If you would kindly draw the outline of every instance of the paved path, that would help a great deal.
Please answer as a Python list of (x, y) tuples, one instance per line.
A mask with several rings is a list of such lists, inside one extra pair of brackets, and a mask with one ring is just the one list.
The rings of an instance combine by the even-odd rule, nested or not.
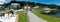
[(0, 21), (5, 22), (15, 22), (17, 15), (14, 16), (16, 17), (9, 17), (9, 20), (7, 14), (5, 14), (5, 17), (1, 18), (0, 16)]
[(29, 20), (29, 22), (48, 22), (38, 17), (30, 11), (27, 12), (27, 13)]

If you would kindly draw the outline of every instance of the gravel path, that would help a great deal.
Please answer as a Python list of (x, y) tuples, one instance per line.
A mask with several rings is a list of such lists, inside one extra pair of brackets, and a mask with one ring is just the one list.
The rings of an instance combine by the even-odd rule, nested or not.
[(29, 20), (29, 22), (48, 22), (38, 17), (30, 11), (27, 12), (27, 13)]

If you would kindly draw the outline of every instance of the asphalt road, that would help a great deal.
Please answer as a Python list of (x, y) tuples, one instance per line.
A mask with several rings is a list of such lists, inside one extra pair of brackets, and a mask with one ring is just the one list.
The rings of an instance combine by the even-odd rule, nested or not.
[(27, 15), (29, 20), (29, 22), (46, 22), (48, 21), (41, 19), (43, 18), (40, 18), (34, 14), (30, 11), (27, 11)]

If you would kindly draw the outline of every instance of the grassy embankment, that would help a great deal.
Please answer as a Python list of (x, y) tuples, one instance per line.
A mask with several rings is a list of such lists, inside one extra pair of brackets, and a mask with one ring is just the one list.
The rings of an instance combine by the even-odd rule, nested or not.
[(25, 13), (25, 11), (21, 11), (23, 12), (17, 12), (18, 16), (18, 22), (28, 22), (27, 18), (28, 17), (24, 15)]
[(42, 11), (37, 10), (33, 10), (31, 11), (39, 17), (49, 22), (60, 22), (60, 18), (54, 16), (50, 16), (39, 13)]

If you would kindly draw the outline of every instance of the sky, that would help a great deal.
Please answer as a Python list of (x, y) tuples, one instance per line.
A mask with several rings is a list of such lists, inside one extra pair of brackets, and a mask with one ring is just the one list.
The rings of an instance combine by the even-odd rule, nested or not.
[[(60, 0), (16, 0), (19, 1), (27, 1), (39, 3), (48, 4), (53, 4), (60, 5)], [(10, 2), (12, 0), (5, 0), (6, 2)]]
[(4, 4), (2, 3), (6, 1), (3, 0), (0, 0), (0, 4)]

